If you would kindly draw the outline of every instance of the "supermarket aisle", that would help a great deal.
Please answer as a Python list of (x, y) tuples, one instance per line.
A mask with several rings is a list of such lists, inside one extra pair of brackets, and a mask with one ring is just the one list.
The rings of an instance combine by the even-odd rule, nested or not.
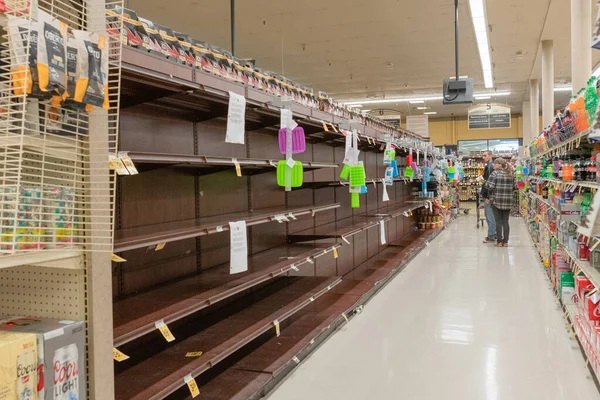
[(474, 216), (462, 217), (445, 231), (381, 292), (366, 306), (365, 310), (319, 349), (271, 396), (269, 400), (343, 400), (386, 400), (396, 399), (419, 400), (518, 400), (547, 399), (584, 400), (600, 398), (576, 344), (567, 334), (562, 316), (535, 255), (523, 221), (517, 218), (511, 220), (513, 235), (508, 250), (483, 244), (484, 230), (476, 231)]

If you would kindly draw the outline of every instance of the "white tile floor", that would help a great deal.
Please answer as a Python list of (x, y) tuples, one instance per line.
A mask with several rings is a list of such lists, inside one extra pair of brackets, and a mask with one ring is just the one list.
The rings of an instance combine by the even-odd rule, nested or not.
[(524, 223), (521, 219), (510, 219), (513, 230), (509, 249), (499, 248), (481, 243), (486, 231), (475, 229), (475, 217), (469, 216), (460, 218), (425, 249), (381, 292), (365, 307), (364, 311), (328, 341), (294, 372), (272, 396), (269, 400), (342, 400), (378, 400), (382, 399), (433, 400), (584, 400), (600, 398), (575, 341), (570, 339), (563, 319), (528, 237)]

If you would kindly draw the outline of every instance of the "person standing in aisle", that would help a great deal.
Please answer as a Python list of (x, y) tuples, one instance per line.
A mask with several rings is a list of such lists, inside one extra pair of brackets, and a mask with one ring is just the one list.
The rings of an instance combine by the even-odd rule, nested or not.
[(488, 227), (488, 236), (484, 239), (484, 243), (491, 243), (496, 242), (497, 238), (496, 231), (497, 230), (495, 218), (492, 207), (488, 202), (489, 194), (486, 188), (485, 184), (488, 180), (494, 169), (494, 165), (492, 161), (492, 152), (488, 150), (483, 152), (483, 158), (485, 166), (483, 177), (484, 183), (480, 193), (483, 200), (484, 201), (485, 215)]
[(484, 185), (488, 192), (488, 200), (485, 202), (492, 207), (497, 228), (497, 247), (508, 247), (508, 243), (510, 231), (509, 220), (511, 210), (513, 202), (513, 193), (515, 186), (515, 179), (508, 162), (504, 158), (499, 158), (494, 161), (494, 170)]

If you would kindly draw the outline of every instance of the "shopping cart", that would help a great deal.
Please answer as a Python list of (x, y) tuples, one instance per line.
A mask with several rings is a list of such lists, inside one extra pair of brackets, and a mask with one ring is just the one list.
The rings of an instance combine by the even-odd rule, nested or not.
[(480, 195), (481, 188), (478, 188), (476, 192), (476, 228), (479, 229), (481, 223), (481, 227), (483, 227), (486, 220), (485, 215), (482, 219), (481, 212), (481, 205), (483, 204), (481, 194)]

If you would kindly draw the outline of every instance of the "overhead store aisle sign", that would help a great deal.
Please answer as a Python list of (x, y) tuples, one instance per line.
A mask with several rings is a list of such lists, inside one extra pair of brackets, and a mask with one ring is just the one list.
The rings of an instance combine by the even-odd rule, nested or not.
[(511, 111), (510, 107), (499, 105), (488, 104), (472, 107), (468, 111), (468, 129), (486, 129), (507, 128), (511, 128)]
[(424, 137), (429, 138), (429, 134), (428, 115), (418, 115), (416, 116), (407, 116), (406, 120), (407, 124), (406, 129)]

